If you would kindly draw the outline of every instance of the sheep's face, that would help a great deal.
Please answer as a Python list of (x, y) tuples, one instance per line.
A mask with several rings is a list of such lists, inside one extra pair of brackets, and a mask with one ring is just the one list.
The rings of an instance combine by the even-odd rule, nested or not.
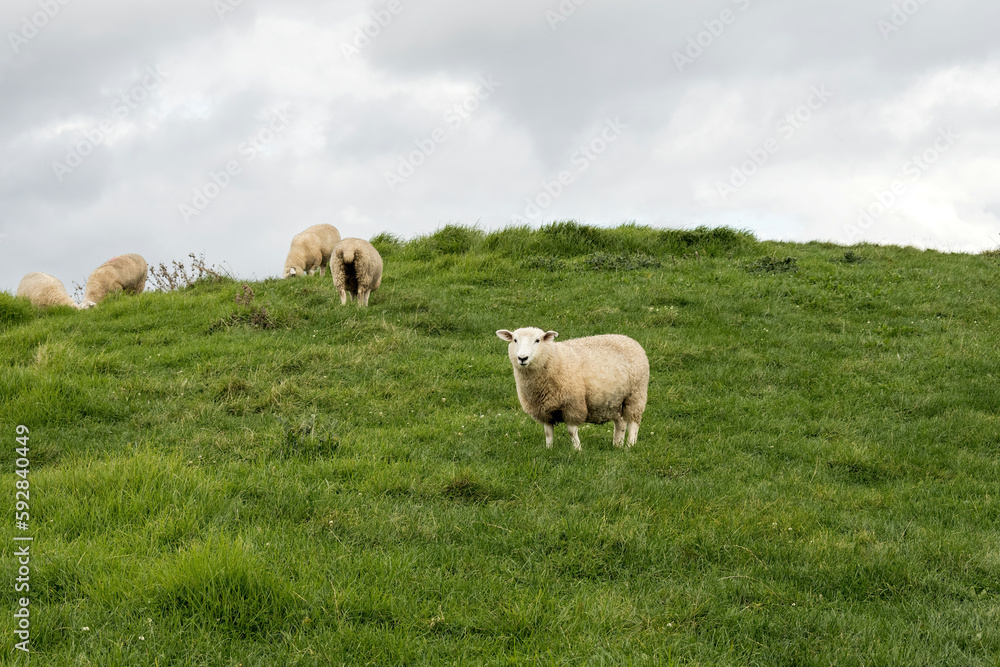
[(496, 332), (497, 336), (509, 343), (508, 354), (512, 364), (516, 368), (528, 368), (533, 366), (542, 365), (547, 357), (548, 344), (554, 341), (558, 333), (554, 331), (544, 331), (538, 328), (530, 327), (518, 329), (516, 331), (500, 330)]
[(302, 267), (290, 266), (286, 266), (284, 270), (284, 278), (293, 278), (304, 274)]

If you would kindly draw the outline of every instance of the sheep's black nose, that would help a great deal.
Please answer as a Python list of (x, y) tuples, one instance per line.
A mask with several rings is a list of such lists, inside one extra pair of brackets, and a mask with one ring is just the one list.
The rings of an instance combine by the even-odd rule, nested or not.
[(528, 357), (529, 356), (518, 356), (518, 358), (519, 362), (523, 365), (527, 363)]

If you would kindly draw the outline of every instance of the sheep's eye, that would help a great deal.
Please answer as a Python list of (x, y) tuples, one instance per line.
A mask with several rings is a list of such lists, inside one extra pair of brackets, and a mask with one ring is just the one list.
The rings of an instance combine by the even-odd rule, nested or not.
[(539, 343), (540, 341), (540, 339), (536, 339), (536, 341), (534, 342)]

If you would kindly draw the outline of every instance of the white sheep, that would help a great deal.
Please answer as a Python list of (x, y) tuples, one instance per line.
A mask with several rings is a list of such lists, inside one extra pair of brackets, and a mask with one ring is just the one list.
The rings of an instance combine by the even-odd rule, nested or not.
[(16, 296), (28, 298), (34, 306), (43, 308), (51, 306), (64, 305), (76, 308), (82, 307), (70, 297), (62, 282), (50, 274), (39, 272), (32, 272), (22, 278), (16, 290)]
[(341, 303), (346, 304), (348, 294), (361, 305), (367, 306), (371, 292), (379, 288), (382, 279), (383, 263), (381, 256), (371, 243), (359, 238), (345, 238), (336, 246), (331, 264), (331, 269), (334, 283), (340, 293)]
[(145, 259), (140, 255), (132, 253), (117, 256), (107, 261), (94, 270), (87, 279), (82, 308), (90, 308), (104, 300), (108, 294), (121, 291), (137, 294), (144, 292), (148, 268)]
[(331, 224), (317, 224), (306, 229), (293, 237), (284, 267), (283, 277), (287, 278), (302, 275), (313, 275), (318, 270), (321, 276), (325, 275), (325, 268), (329, 265), (334, 248), (341, 239), (340, 232)]
[(498, 330), (496, 336), (508, 342), (508, 354), (513, 367), (518, 397), (525, 412), (544, 427), (546, 447), (552, 448), (555, 423), (565, 422), (575, 450), (582, 450), (577, 428), (584, 423), (599, 423), (614, 422), (613, 445), (621, 447), (628, 431), (628, 446), (632, 446), (636, 441), (648, 394), (649, 366), (646, 353), (638, 342), (624, 335), (601, 335), (574, 339), (556, 343), (557, 332), (530, 327), (514, 331)]

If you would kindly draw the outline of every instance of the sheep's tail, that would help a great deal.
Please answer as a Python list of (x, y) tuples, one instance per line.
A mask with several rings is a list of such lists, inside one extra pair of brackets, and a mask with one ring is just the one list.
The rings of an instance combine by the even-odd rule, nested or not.
[(355, 248), (348, 248), (341, 251), (341, 255), (344, 263), (349, 264), (353, 264), (355, 260)]

